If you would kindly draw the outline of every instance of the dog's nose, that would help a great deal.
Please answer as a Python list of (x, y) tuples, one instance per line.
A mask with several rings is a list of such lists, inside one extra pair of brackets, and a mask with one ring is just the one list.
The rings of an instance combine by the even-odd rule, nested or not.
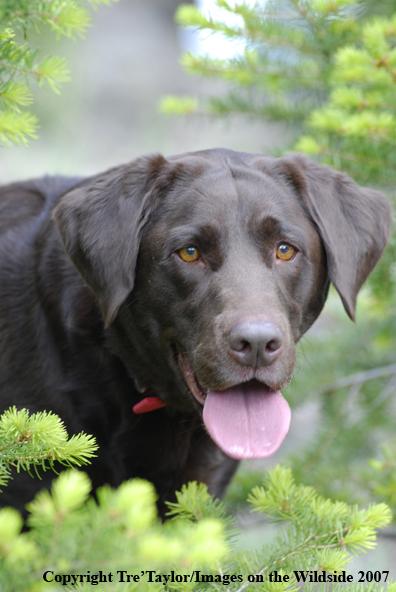
[(233, 357), (242, 365), (257, 367), (270, 365), (275, 361), (281, 352), (283, 340), (283, 334), (279, 326), (272, 322), (262, 321), (243, 321), (234, 325), (231, 329), (228, 336), (228, 341)]

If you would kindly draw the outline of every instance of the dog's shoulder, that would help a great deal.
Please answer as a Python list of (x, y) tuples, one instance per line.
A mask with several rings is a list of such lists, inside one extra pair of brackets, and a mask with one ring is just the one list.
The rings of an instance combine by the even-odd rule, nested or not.
[[(1, 348), (5, 339), (7, 341), (12, 332), (5, 330), (12, 318), (14, 330), (17, 334), (29, 325), (33, 327), (38, 321), (31, 312), (39, 306), (45, 290), (49, 290), (46, 283), (58, 281), (57, 271), (61, 266), (61, 257), (66, 258), (56, 236), (56, 232), (51, 220), (52, 211), (62, 195), (79, 182), (78, 178), (52, 177), (45, 177), (40, 179), (14, 183), (0, 187), (0, 316)], [(14, 351), (14, 347), (7, 344), (8, 351)], [(48, 259), (52, 255), (52, 265), (48, 265)]]
[(20, 226), (30, 222), (42, 214), (52, 210), (60, 197), (72, 187), (79, 183), (82, 180), (74, 177), (48, 176), (47, 177), (9, 184), (0, 187), (0, 234), (4, 234), (9, 230), (16, 226)]

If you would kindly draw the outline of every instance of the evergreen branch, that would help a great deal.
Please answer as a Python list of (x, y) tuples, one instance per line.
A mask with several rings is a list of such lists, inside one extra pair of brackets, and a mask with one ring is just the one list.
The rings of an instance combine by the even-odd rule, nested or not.
[(369, 165), (373, 167), (377, 167), (381, 166), (382, 169), (387, 169), (394, 170), (394, 165), (392, 164), (386, 165), (382, 159), (369, 157), (365, 155), (360, 155), (353, 152), (348, 153), (340, 150), (339, 148), (332, 149), (318, 143), (317, 140), (309, 136), (301, 136), (294, 146), (294, 151), (298, 151), (313, 155), (321, 155), (330, 156), (334, 158), (337, 156), (337, 158), (358, 164)]
[(54, 414), (50, 412), (39, 412), (30, 416), (25, 408), (19, 411), (13, 406), (0, 417), (0, 473), (5, 481), (9, 476), (11, 467), (16, 468), (18, 472), (22, 469), (29, 472), (31, 466), (41, 466), (43, 470), (47, 469), (46, 460), (51, 468), (53, 468), (55, 460), (70, 467), (73, 463), (78, 466), (89, 463), (98, 448), (95, 439), (82, 433), (73, 436), (69, 441), (64, 423)]
[(8, 17), (11, 22), (14, 22), (19, 20), (26, 21), (32, 17), (36, 17), (40, 21), (56, 21), (56, 16), (49, 12), (42, 11), (36, 10), (28, 10), (22, 11), (18, 10), (11, 14)]
[(314, 77), (319, 73), (310, 69), (308, 73), (306, 64), (296, 66), (293, 70), (285, 66), (282, 70), (278, 67), (274, 66), (274, 61), (271, 62), (271, 66), (263, 66), (250, 59), (237, 60), (220, 60), (186, 54), (183, 58), (181, 62), (185, 69), (195, 74), (210, 76), (220, 76), (226, 79), (235, 79), (241, 82), (243, 77), (243, 82), (247, 81), (251, 84), (259, 84), (264, 87), (263, 77), (276, 77), (283, 81), (287, 80), (305, 82), (311, 90), (321, 91), (326, 87)]
[(38, 121), (36, 117), (28, 112), (20, 113), (15, 113), (3, 111), (0, 110), (0, 141), (7, 145), (11, 143), (18, 145), (19, 143), (28, 144), (28, 138), (33, 139), (37, 139), (36, 133), (38, 126)]
[(20, 112), (19, 106), (27, 106), (31, 104), (33, 100), (33, 97), (29, 89), (22, 83), (9, 82), (1, 86), (0, 84), (0, 100), (4, 108), (8, 110), (14, 110), (14, 112)]
[[(324, 545), (312, 544), (308, 543), (315, 541), (331, 536), (336, 536), (345, 535), (355, 527), (349, 526), (344, 529), (331, 532), (316, 536), (312, 535), (309, 536), (291, 551), (280, 557), (278, 557), (254, 573), (255, 577), (263, 575), (276, 569), (278, 572), (282, 565), (286, 563), (293, 557), (306, 557), (306, 554), (311, 551), (335, 549), (343, 549), (346, 547), (344, 538), (337, 542)], [(234, 592), (241, 592), (251, 585), (251, 584), (248, 580)], [(366, 540), (366, 546), (372, 547), (369, 534)], [(345, 561), (345, 555), (343, 552), (344, 559)]]
[(323, 38), (324, 31), (323, 30), (323, 19), (317, 19), (313, 13), (309, 11), (308, 6), (306, 7), (303, 3), (298, 0), (290, 0), (296, 11), (300, 16), (310, 27), (316, 38)]
[[(265, 574), (274, 569), (279, 570), (283, 564), (290, 566), (290, 560), (297, 557), (307, 557), (310, 553), (314, 553), (333, 550), (343, 551), (341, 555), (333, 556), (333, 561), (338, 560), (344, 563), (348, 559), (344, 549), (354, 552), (364, 549), (372, 548), (375, 543), (375, 529), (390, 523), (391, 517), (389, 509), (383, 504), (379, 506), (374, 506), (364, 511), (359, 511), (355, 508), (349, 508), (344, 504), (323, 499), (311, 488), (295, 486), (290, 470), (280, 467), (276, 467), (269, 471), (264, 483), (264, 488), (255, 487), (248, 499), (256, 511), (263, 511), (272, 515), (277, 515), (283, 520), (287, 519), (298, 525), (302, 534), (305, 530), (309, 532), (301, 541), (296, 540), (289, 543), (289, 549), (280, 554), (274, 553), (270, 561), (254, 572), (257, 576)], [(250, 582), (246, 582), (238, 588), (237, 592), (241, 592), (249, 586)], [(272, 547), (285, 550), (284, 542), (279, 544), (275, 542)], [(338, 527), (323, 531), (326, 527), (337, 524)], [(331, 556), (327, 554), (326, 561), (330, 560)], [(320, 568), (311, 566), (311, 570)], [(339, 569), (332, 565), (331, 569)]]
[[(242, 15), (237, 11), (242, 5), (235, 5), (234, 8), (227, 6), (227, 12), (240, 16), (244, 19), (244, 27), (231, 27), (224, 24), (224, 22), (203, 16), (199, 10), (189, 4), (185, 5), (181, 4), (178, 8), (175, 15), (175, 20), (180, 26), (187, 27), (193, 27), (197, 29), (211, 31), (214, 33), (220, 33), (227, 37), (241, 40), (244, 39), (248, 45), (268, 45), (272, 47), (287, 48), (294, 52), (298, 52), (309, 55), (317, 55), (317, 49), (313, 47), (314, 41), (313, 36), (308, 43), (307, 36), (304, 32), (292, 27), (279, 23), (279, 16), (270, 12), (265, 12), (261, 20), (255, 19), (251, 26), (248, 25), (246, 15)], [(287, 24), (292, 18), (290, 14), (284, 14), (284, 20)], [(253, 8), (251, 14), (256, 9)]]
[(4, 60), (0, 60), (0, 69), (2, 69), (13, 72), (22, 74), (24, 76), (35, 76), (36, 74), (34, 70), (21, 66), (16, 63), (12, 63), (8, 61)]
[[(278, 467), (271, 472), (266, 482), (266, 490), (271, 490), (279, 506), (283, 504), (283, 494), (289, 492), (300, 508), (305, 504), (307, 489), (312, 502), (302, 521), (309, 534), (299, 539), (293, 526), (288, 528), (263, 550), (263, 557), (257, 558), (255, 553), (230, 554), (230, 533), (224, 526), (221, 504), (209, 496), (204, 486), (195, 483), (187, 485), (177, 496), (178, 501), (170, 506), (175, 517), (179, 514), (181, 518), (161, 524), (156, 518), (155, 495), (154, 488), (148, 483), (138, 480), (131, 481), (114, 490), (107, 486), (97, 490), (97, 502), (89, 498), (90, 482), (82, 472), (66, 470), (53, 484), (51, 493), (43, 489), (28, 506), (30, 531), (28, 535), (21, 533), (22, 520), (15, 510), (0, 510), (0, 579), (7, 592), (19, 592), (23, 580), (23, 589), (32, 592), (43, 573), (91, 574), (112, 572), (117, 573), (127, 565), (129, 573), (144, 574), (146, 569), (159, 570), (150, 573), (169, 574), (169, 564), (176, 574), (186, 574), (189, 589), (193, 592), (209, 588), (214, 591), (227, 589), (239, 592), (255, 585), (249, 582), (227, 582), (228, 574), (240, 573), (244, 581), (246, 573), (265, 574), (272, 568), (283, 574), (297, 569), (338, 571), (344, 569), (349, 560), (349, 552), (335, 548), (335, 543), (361, 551), (363, 545), (371, 547), (374, 529), (384, 526), (389, 520), (389, 512), (383, 504), (364, 511), (321, 499), (311, 488), (296, 487), (289, 471)], [(190, 582), (191, 569), (200, 574), (218, 572), (218, 583)], [(140, 578), (139, 590), (163, 590), (164, 580), (156, 585)], [(175, 592), (185, 588), (185, 584), (167, 581), (168, 592)], [(291, 591), (298, 591), (294, 581), (286, 586)], [(347, 528), (356, 537), (348, 542)], [(313, 519), (314, 512), (319, 512), (320, 520)], [(208, 513), (219, 514), (217, 518), (209, 517)], [(335, 528), (322, 531), (332, 523)], [(307, 582), (307, 591), (313, 589)], [(263, 567), (256, 567), (258, 560)], [(61, 565), (68, 566), (61, 571)]]
[(83, 37), (90, 24), (90, 14), (86, 7), (90, 5), (94, 7), (101, 3), (109, 4), (109, 0), (52, 0), (46, 3), (39, 0), (3, 0), (0, 4), (0, 99), (3, 108), (10, 113), (0, 113), (0, 140), (4, 145), (28, 143), (28, 139), (37, 139), (37, 119), (29, 113), (22, 113), (23, 107), (32, 103), (32, 96), (29, 91), (30, 80), (37, 81), (40, 86), (48, 88), (59, 94), (59, 84), (71, 80), (65, 59), (49, 56), (37, 61), (38, 52), (31, 49), (29, 42), (22, 44), (17, 41), (16, 32), (22, 32), (24, 39), (28, 41), (28, 31), (33, 28), (40, 33), (42, 26), (49, 27), (57, 33), (73, 39), (77, 36)]
[(183, 485), (181, 491), (176, 493), (177, 503), (167, 502), (169, 510), (166, 515), (179, 519), (181, 518), (190, 521), (195, 522), (204, 518), (208, 518), (221, 520), (225, 527), (226, 532), (230, 541), (236, 536), (235, 523), (235, 519), (227, 514), (225, 506), (220, 500), (216, 499), (209, 495), (206, 484), (194, 482), (190, 482), (187, 486)]
[(55, 56), (47, 56), (35, 67), (35, 74), (40, 85), (42, 86), (46, 84), (55, 92), (59, 95), (59, 83), (70, 81), (70, 73), (66, 65), (66, 60)]
[(358, 384), (362, 384), (367, 381), (376, 379), (383, 376), (387, 376), (396, 374), (396, 364), (392, 364), (387, 366), (368, 370), (344, 377), (315, 391), (315, 393), (330, 392), (344, 387)]

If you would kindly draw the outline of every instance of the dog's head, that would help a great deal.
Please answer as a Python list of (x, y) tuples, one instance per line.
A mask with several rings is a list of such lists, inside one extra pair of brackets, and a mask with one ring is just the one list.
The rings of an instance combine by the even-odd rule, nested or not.
[(349, 315), (353, 319), (357, 293), (384, 250), (390, 226), (390, 208), (382, 195), (374, 190), (359, 187), (347, 176), (295, 154), (280, 159), (223, 150), (211, 150), (172, 157), (150, 156), (104, 174), (66, 193), (53, 214), (67, 254), (98, 299), (105, 322), (118, 353), (139, 386), (150, 389), (167, 403), (169, 410), (203, 409), (203, 419), (211, 436), (228, 455), (237, 458), (269, 456), (279, 447), (289, 427), (290, 411), (280, 392), (290, 381), (295, 361), (295, 344), (322, 311), (330, 281), (334, 284)]

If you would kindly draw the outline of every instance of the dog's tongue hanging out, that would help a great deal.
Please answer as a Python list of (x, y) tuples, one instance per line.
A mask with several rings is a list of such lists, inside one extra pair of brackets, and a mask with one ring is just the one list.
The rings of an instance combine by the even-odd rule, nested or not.
[[(234, 386), (222, 391), (212, 391), (199, 386), (191, 366), (184, 355), (179, 354), (178, 361), (185, 378), (186, 382), (194, 396), (203, 407), (203, 421), (213, 441), (231, 458), (240, 459), (267, 458), (277, 451), (284, 439), (290, 426), (291, 412), (288, 404), (279, 391), (273, 391), (260, 382), (254, 380)], [(147, 397), (133, 407), (134, 413), (144, 413), (157, 409), (166, 405), (159, 397)]]
[(216, 392), (208, 390), (203, 412), (203, 420), (210, 435), (216, 444), (229, 456), (236, 459), (265, 458), (275, 453), (281, 444), (289, 429), (291, 416), (290, 407), (279, 391), (272, 391), (256, 381), (251, 381), (220, 392)]

